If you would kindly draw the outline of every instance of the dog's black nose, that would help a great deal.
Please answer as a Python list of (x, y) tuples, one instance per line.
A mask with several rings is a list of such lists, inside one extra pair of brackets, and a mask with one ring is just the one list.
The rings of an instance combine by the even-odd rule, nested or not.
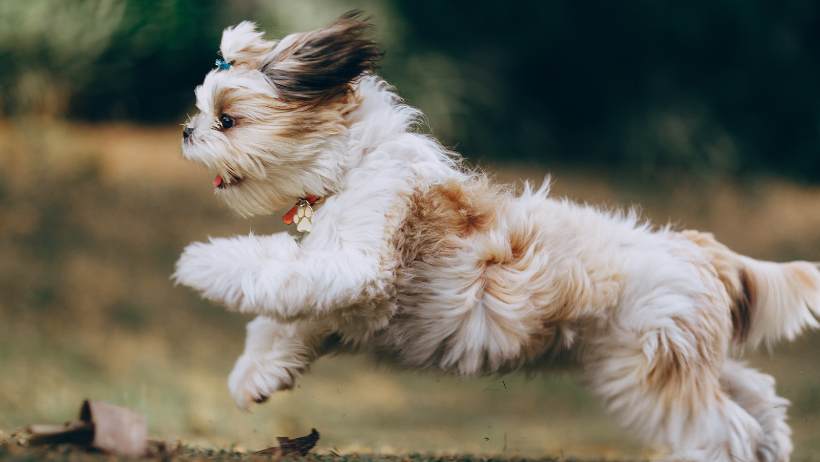
[(186, 126), (183, 130), (183, 136), (184, 138), (188, 138), (193, 132), (194, 131), (193, 128), (187, 127)]

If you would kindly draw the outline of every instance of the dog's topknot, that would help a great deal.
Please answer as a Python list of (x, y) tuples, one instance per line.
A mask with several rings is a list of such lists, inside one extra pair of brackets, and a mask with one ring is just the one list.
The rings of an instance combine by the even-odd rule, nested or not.
[(226, 28), (223, 34), (220, 46), (221, 53), (225, 61), (241, 68), (256, 68), (262, 60), (265, 55), (275, 46), (277, 42), (263, 40), (264, 32), (257, 31), (255, 23), (248, 21), (244, 21), (235, 26)]
[(268, 61), (262, 65), (260, 70), (268, 76), (283, 98), (300, 101), (308, 101), (329, 98), (347, 92), (350, 84), (360, 76), (377, 68), (382, 55), (381, 48), (367, 35), (374, 27), (365, 20), (360, 19), (361, 12), (353, 10), (323, 27), (314, 31), (287, 37), (281, 42)]

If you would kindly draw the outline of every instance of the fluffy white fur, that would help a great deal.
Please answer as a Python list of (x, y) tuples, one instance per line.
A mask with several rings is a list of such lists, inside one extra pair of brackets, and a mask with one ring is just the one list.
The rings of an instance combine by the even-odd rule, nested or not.
[[(196, 92), (199, 113), (187, 122), (182, 156), (208, 167), (225, 181), (215, 193), (241, 215), (269, 214), (309, 194), (327, 197), (316, 212), (313, 232), (300, 238), (285, 234), (216, 238), (186, 247), (173, 278), (228, 309), (260, 315), (248, 325), (247, 347), (229, 378), (230, 391), (241, 409), (293, 384), (315, 359), (329, 352), (363, 352), (398, 367), (441, 370), (465, 376), (549, 368), (553, 361), (570, 359), (581, 365), (586, 379), (618, 421), (649, 442), (668, 444), (672, 460), (748, 461), (787, 461), (792, 448), (785, 410), (788, 402), (774, 393), (774, 379), (729, 358), (744, 346), (793, 338), (807, 327), (816, 327), (820, 295), (820, 272), (810, 263), (769, 264), (735, 254), (707, 234), (651, 228), (632, 213), (611, 212), (548, 197), (548, 183), (536, 190), (527, 185), (519, 196), (460, 166), (459, 158), (429, 137), (412, 131), (420, 112), (405, 105), (372, 70), (378, 53), (365, 33), (368, 26), (350, 14), (317, 31), (289, 36), (279, 42), (268, 42), (247, 22), (225, 31), (220, 48), (231, 69), (211, 71)], [(234, 121), (229, 128), (221, 121), (226, 114)]]

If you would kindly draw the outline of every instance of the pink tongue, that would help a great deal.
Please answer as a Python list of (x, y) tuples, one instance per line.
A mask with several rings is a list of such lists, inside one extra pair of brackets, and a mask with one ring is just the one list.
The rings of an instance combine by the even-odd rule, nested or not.
[(217, 175), (214, 180), (213, 183), (213, 185), (215, 188), (220, 186), (223, 182), (221, 175)]

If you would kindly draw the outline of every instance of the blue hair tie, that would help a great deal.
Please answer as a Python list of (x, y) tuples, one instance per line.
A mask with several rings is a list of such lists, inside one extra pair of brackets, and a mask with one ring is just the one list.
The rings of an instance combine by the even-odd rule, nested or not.
[(232, 63), (224, 61), (220, 59), (217, 59), (215, 64), (216, 64), (219, 70), (228, 70), (232, 64)]

